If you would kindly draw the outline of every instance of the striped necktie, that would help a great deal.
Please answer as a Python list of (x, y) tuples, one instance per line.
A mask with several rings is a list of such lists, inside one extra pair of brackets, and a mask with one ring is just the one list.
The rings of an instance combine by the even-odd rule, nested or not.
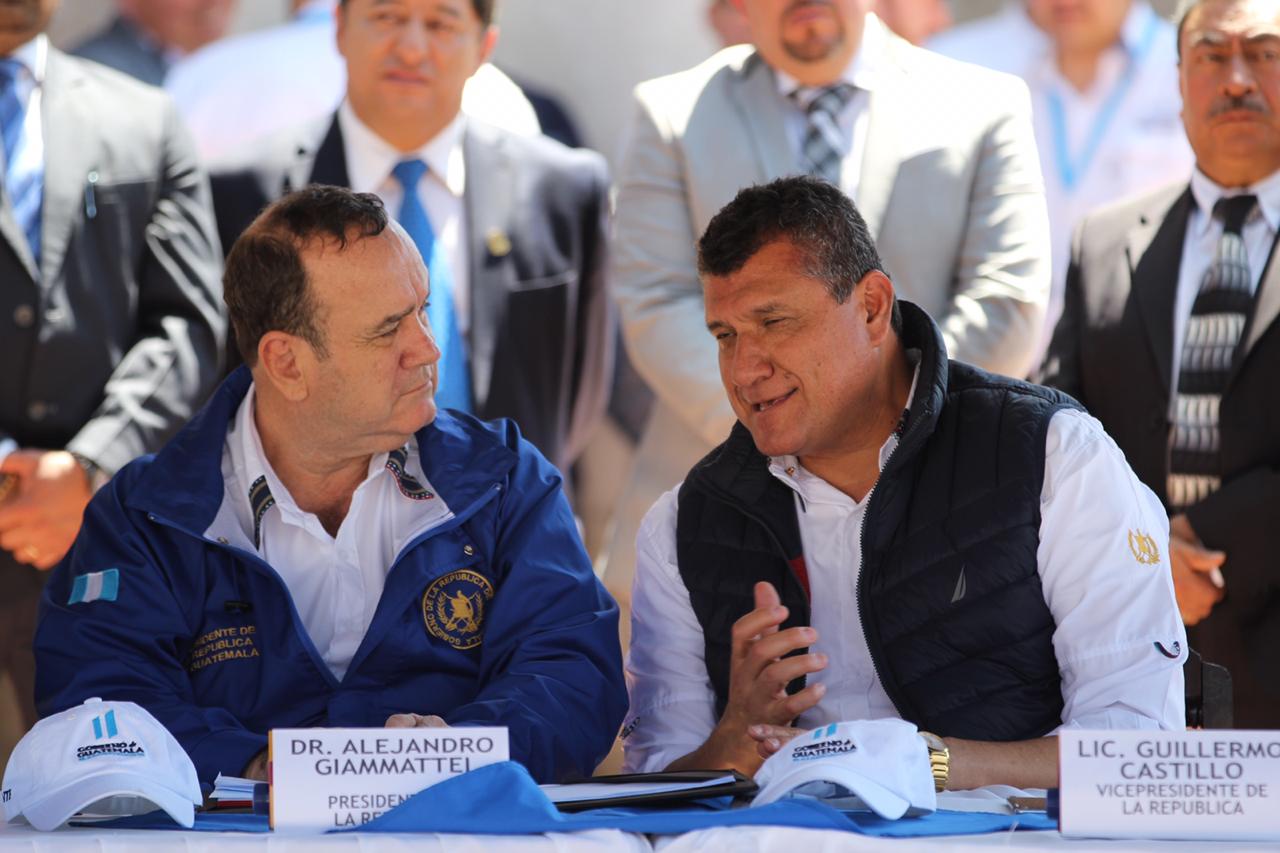
[(26, 103), (19, 92), (20, 78), (25, 72), (23, 64), (11, 58), (0, 59), (0, 136), (3, 140), (3, 189), (17, 222), (27, 239), (32, 255), (38, 262), (40, 257), (40, 233), (43, 184), (42, 163), (27, 155), (28, 149), (23, 143), (23, 127), (26, 115)]
[(1253, 194), (1220, 199), (1214, 207), (1214, 216), (1223, 220), (1223, 231), (1213, 259), (1202, 280), (1186, 328), (1178, 380), (1167, 488), (1170, 509), (1177, 512), (1201, 501), (1219, 488), (1221, 469), (1219, 425), (1219, 407), (1253, 302), (1253, 282), (1242, 232), (1243, 224), (1258, 204)]
[(856, 92), (856, 88), (847, 82), (816, 89), (801, 89), (796, 92), (797, 101), (802, 103), (806, 95), (810, 98), (805, 108), (807, 127), (801, 153), (801, 166), (806, 173), (823, 179), (839, 187), (841, 166), (845, 141), (839, 126), (839, 114), (848, 104)]
[(430, 291), (428, 313), (428, 320), (441, 355), (437, 368), (437, 387), (435, 398), (438, 407), (470, 412), (472, 408), (471, 384), (466, 350), (457, 321), (451, 274), (443, 248), (435, 238), (435, 234), (418, 192), (420, 180), (427, 171), (427, 165), (419, 158), (399, 162), (391, 172), (403, 189), (403, 201), (397, 219), (413, 240), (427, 265)]

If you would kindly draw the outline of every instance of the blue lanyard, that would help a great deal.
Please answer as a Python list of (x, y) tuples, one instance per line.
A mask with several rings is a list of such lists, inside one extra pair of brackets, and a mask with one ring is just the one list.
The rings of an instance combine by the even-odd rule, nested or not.
[(1122, 74), (1095, 117), (1084, 147), (1077, 159), (1071, 159), (1066, 123), (1066, 110), (1060, 93), (1055, 89), (1047, 93), (1056, 165), (1062, 185), (1068, 192), (1072, 191), (1088, 170), (1134, 80), (1137, 70), (1151, 47), (1159, 28), (1159, 19), (1155, 13), (1148, 10), (1149, 20), (1137, 48), (1130, 56)]

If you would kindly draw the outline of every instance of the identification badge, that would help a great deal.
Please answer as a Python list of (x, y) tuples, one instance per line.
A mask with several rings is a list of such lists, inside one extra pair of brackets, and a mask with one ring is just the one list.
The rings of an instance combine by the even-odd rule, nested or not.
[(1060, 763), (1059, 828), (1063, 836), (1184, 840), (1280, 840), (1280, 732), (1255, 730), (1145, 731), (1064, 731), (1059, 732)]
[(363, 728), (277, 729), (269, 733), (270, 779), (270, 820), (272, 828), (323, 831), (359, 826), (393, 808), (429, 786), (477, 768), (509, 759), (508, 730), (504, 727), (473, 727), (469, 728), (415, 728), (393, 729)]

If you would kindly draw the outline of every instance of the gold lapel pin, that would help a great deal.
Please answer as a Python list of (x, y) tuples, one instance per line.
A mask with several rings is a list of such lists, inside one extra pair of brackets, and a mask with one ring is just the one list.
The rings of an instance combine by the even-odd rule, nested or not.
[(495, 227), (489, 229), (486, 235), (486, 241), (488, 250), (491, 256), (496, 257), (503, 257), (510, 253), (511, 249), (511, 243), (508, 237), (501, 229)]

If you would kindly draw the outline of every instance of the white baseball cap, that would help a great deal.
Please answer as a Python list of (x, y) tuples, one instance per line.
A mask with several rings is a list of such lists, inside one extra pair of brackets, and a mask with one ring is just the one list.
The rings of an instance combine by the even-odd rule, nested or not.
[(841, 806), (865, 805), (882, 817), (896, 820), (909, 812), (916, 814), (936, 811), (937, 799), (927, 748), (914, 725), (898, 718), (841, 722), (819, 728), (793, 738), (778, 752), (765, 761), (755, 778), (761, 789), (751, 805), (765, 805), (790, 795), (828, 800), (857, 799)]
[(194, 807), (203, 801), (194, 764), (171, 734), (146, 710), (132, 702), (93, 700), (41, 720), (16, 745), (7, 765), (0, 794), (9, 823), (23, 816), (36, 830), (53, 830), (84, 810), (99, 815), (139, 814), (162, 809), (181, 825), (190, 829), (194, 822)]

